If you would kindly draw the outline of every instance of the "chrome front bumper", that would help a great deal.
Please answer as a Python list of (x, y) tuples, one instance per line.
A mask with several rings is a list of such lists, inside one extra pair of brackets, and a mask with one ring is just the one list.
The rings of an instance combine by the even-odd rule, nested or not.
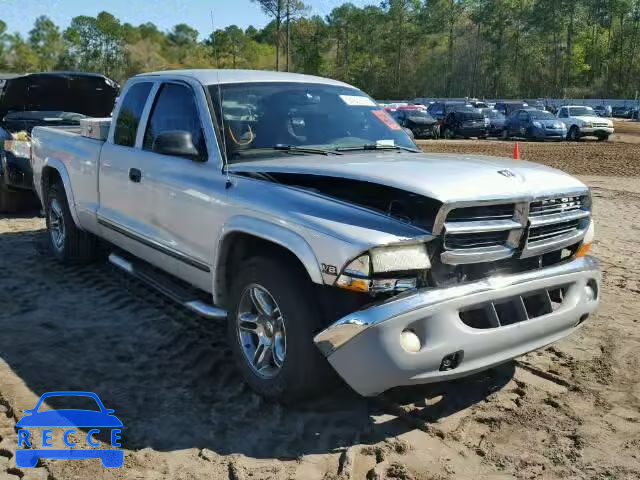
[[(465, 376), (509, 360), (556, 341), (573, 332), (598, 305), (601, 276), (597, 260), (592, 257), (584, 257), (551, 267), (512, 275), (491, 277), (477, 282), (440, 289), (425, 289), (397, 296), (388, 301), (351, 314), (334, 323), (315, 337), (314, 341), (333, 367), (355, 391), (365, 396), (374, 395), (396, 386), (434, 382)], [(460, 313), (478, 306), (560, 287), (565, 289), (562, 304), (552, 312), (514, 323), (493, 328), (473, 328), (463, 322)], [(405, 350), (400, 343), (401, 333), (406, 330), (416, 333), (420, 341), (420, 349), (415, 353)], [(460, 361), (453, 369), (443, 369), (443, 360), (455, 354)], [(595, 287), (595, 299), (588, 299), (587, 283)]]

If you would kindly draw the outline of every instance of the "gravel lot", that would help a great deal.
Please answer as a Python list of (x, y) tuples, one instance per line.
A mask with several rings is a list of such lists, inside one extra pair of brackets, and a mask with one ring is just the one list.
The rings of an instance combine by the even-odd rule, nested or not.
[[(640, 479), (640, 255), (640, 145), (584, 142), (558, 145), (522, 143), (523, 156), (576, 173), (593, 188), (597, 226), (595, 253), (604, 263), (604, 289), (601, 308), (578, 333), (553, 346), (483, 374), (452, 383), (394, 390), (379, 398), (364, 400), (343, 389), (304, 407), (291, 408), (269, 403), (250, 392), (233, 371), (222, 325), (201, 320), (104, 264), (68, 269), (54, 262), (47, 253), (43, 219), (30, 215), (0, 219), (0, 480), (179, 478), (280, 479), (360, 479), (369, 478), (430, 479)], [(105, 470), (97, 460), (44, 461), (35, 469), (17, 470), (12, 458), (17, 442), (15, 423), (43, 392), (62, 389), (95, 391), (123, 422), (124, 468)], [(422, 142), (425, 150), (510, 155), (512, 141)]]

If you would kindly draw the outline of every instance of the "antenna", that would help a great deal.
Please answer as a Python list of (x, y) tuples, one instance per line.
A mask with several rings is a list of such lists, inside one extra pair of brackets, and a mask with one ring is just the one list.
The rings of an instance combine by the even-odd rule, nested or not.
[(222, 154), (223, 164), (223, 172), (226, 177), (226, 181), (225, 186), (226, 189), (230, 188), (232, 184), (229, 172), (227, 153), (226, 136), (226, 129), (225, 125), (223, 108), (222, 103), (222, 96), (220, 80), (219, 75), (219, 71), (217, 71), (217, 90), (219, 110), (221, 130), (223, 150)]
[[(227, 153), (226, 136), (223, 107), (222, 104), (222, 96), (219, 70), (216, 71), (217, 79), (217, 91), (220, 120), (222, 143), (223, 174), (226, 176), (225, 189), (231, 188), (232, 184), (229, 173)], [(215, 49), (215, 27), (213, 9), (210, 12), (211, 16), (212, 32), (212, 42)]]

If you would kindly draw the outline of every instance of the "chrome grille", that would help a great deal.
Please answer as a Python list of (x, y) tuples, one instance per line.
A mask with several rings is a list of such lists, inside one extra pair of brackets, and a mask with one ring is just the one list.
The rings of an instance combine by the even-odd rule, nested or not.
[(457, 208), (450, 211), (447, 217), (447, 221), (474, 221), (478, 220), (483, 221), (492, 220), (509, 219), (513, 218), (515, 206), (512, 202), (511, 204), (466, 207), (462, 208)]
[(589, 224), (591, 202), (589, 195), (565, 195), (514, 203), (468, 206), (454, 208), (449, 211), (441, 224), (443, 232), (443, 245), (442, 262), (450, 264), (464, 264), (494, 261), (514, 256), (517, 252), (521, 258), (530, 257), (561, 249), (573, 245), (581, 240)]
[(564, 235), (568, 233), (573, 233), (579, 230), (581, 221), (579, 220), (570, 220), (572, 221), (551, 224), (539, 227), (530, 227), (528, 239), (529, 243), (544, 240), (561, 235)]
[(464, 233), (462, 234), (445, 234), (445, 239), (444, 244), (446, 249), (459, 249), (485, 247), (490, 247), (501, 246), (506, 243), (509, 231), (500, 231), (498, 232)]
[(562, 213), (582, 209), (582, 197), (578, 196), (566, 196), (568, 197), (553, 198), (531, 202), (529, 216), (539, 216), (551, 214)]

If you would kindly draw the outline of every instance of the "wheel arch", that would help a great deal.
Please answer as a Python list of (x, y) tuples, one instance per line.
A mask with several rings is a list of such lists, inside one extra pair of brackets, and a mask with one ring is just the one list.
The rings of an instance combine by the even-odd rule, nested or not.
[(64, 165), (61, 161), (54, 159), (48, 159), (42, 169), (40, 181), (41, 194), (40, 197), (42, 205), (46, 210), (47, 196), (49, 186), (57, 182), (63, 186), (71, 215), (76, 226), (82, 230), (76, 211), (75, 200), (71, 186), (70, 178)]
[(219, 305), (225, 305), (228, 298), (228, 287), (232, 273), (239, 263), (255, 254), (281, 256), (291, 259), (305, 272), (313, 283), (324, 284), (319, 264), (314, 252), (304, 238), (297, 233), (283, 227), (264, 220), (243, 216), (234, 218), (225, 225), (218, 241), (214, 272), (213, 285), (214, 304)]

